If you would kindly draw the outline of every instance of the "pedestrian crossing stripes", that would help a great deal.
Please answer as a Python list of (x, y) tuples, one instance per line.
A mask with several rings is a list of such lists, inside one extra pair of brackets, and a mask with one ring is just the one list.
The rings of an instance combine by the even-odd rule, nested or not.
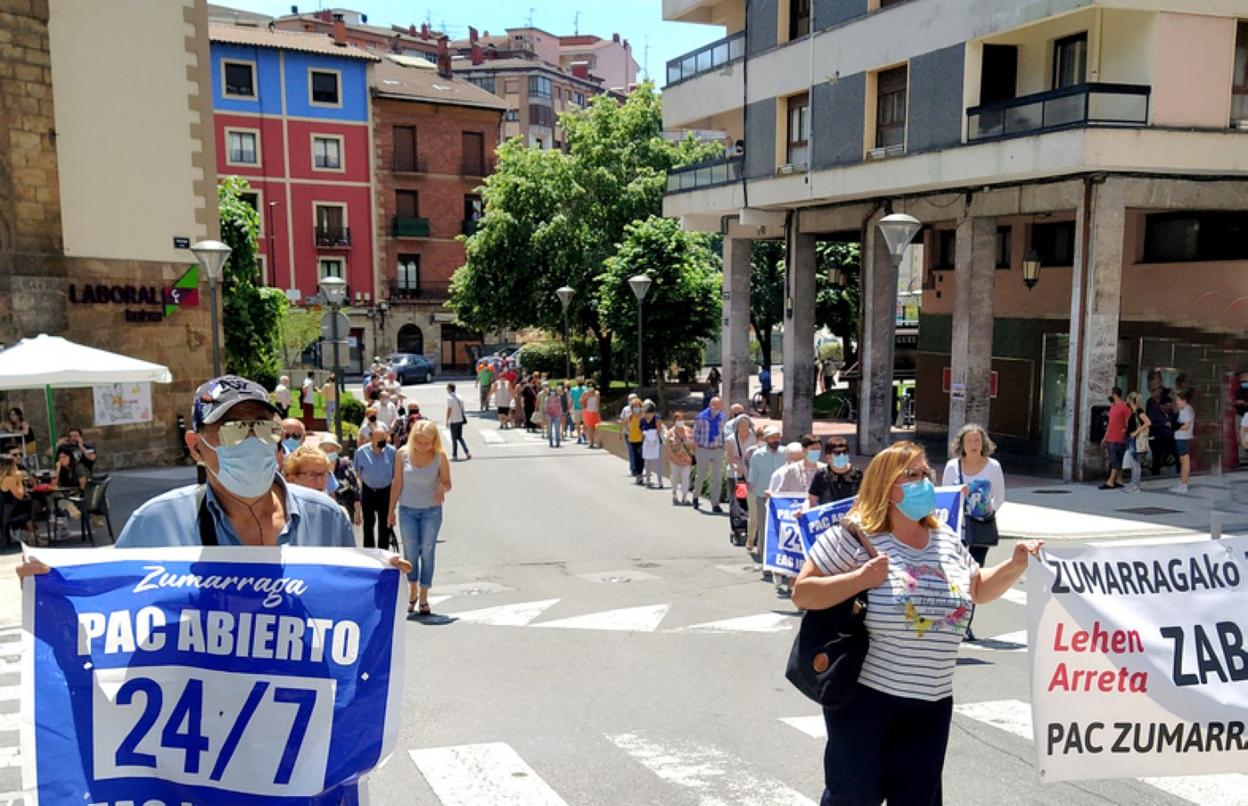
[(667, 603), (606, 611), (536, 624), (535, 627), (638, 632), (652, 632), (657, 629), (671, 607)]
[(566, 806), (566, 802), (530, 768), (513, 748), (503, 742), (434, 748), (408, 751), (410, 757), (443, 806), (476, 806), (481, 803), (496, 806)]
[(1000, 600), (1019, 605), (1026, 606), (1027, 602), (1027, 598), (1025, 590), (1020, 590), (1016, 588), (1009, 588), (1001, 595)]
[(495, 626), (523, 627), (528, 625), (546, 610), (561, 600), (556, 598), (544, 600), (503, 605), (449, 614), (458, 621)]
[(772, 612), (692, 625), (681, 629), (676, 632), (694, 632), (727, 633), (745, 632), (750, 633), (767, 633), (791, 631), (795, 622), (794, 617), (788, 614)]
[(1020, 653), (1026, 653), (1028, 646), (1027, 630), (1019, 630), (984, 639), (980, 639), (973, 641), (964, 641), (961, 646), (967, 649), (982, 651)]

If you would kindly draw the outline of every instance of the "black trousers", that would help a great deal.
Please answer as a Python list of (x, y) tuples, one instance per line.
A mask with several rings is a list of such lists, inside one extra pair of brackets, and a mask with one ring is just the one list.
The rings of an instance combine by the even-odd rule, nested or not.
[(463, 436), (464, 423), (461, 422), (457, 423), (452, 422), (449, 426), (451, 437), (453, 457), (457, 457), (459, 446), (462, 446), (466, 456), (471, 455), (468, 445)]
[(941, 779), (952, 714), (952, 696), (933, 702), (889, 695), (859, 684), (849, 707), (834, 712), (823, 709), (828, 736), (824, 759), (825, 789), (820, 806), (876, 806), (886, 800), (889, 806), (940, 806), (942, 799)]
[(1159, 475), (1167, 459), (1175, 456), (1175, 463), (1177, 468), (1177, 462), (1175, 441), (1172, 435), (1157, 435), (1150, 438), (1150, 446), (1152, 458), (1150, 471), (1153, 476)]
[[(377, 548), (388, 549), (391, 543), (392, 529), (387, 525), (388, 518), (391, 487), (373, 488), (362, 484), (362, 494), (361, 499), (363, 527), (363, 547), (368, 548)], [(380, 546), (376, 541), (375, 536), (379, 534), (381, 541)]]

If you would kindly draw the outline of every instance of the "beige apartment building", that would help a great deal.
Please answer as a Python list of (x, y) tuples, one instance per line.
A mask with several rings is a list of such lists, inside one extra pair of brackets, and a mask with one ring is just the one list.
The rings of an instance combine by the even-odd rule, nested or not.
[(745, 399), (748, 379), (749, 242), (758, 238), (786, 239), (793, 265), (785, 307), (785, 424), (787, 433), (806, 432), (811, 419), (814, 244), (820, 239), (849, 239), (863, 244), (859, 450), (874, 454), (890, 441), (897, 276), (875, 224), (889, 212), (905, 212), (921, 220), (924, 270), (916, 372), (917, 436), (938, 445), (963, 422), (982, 422), (1007, 450), (1037, 459), (1068, 479), (1090, 478), (1104, 470), (1100, 424), (1109, 390), (1195, 389), (1197, 418), (1194, 466), (1199, 471), (1231, 469), (1239, 462), (1233, 435), (1239, 372), (1248, 365), (1248, 0), (1053, 0), (1041, 3), (985, 0), (663, 0), (664, 19), (721, 25), (727, 36), (668, 63), (663, 115), (668, 130), (720, 131), (744, 152), (672, 173), (663, 209), (689, 229), (724, 233), (724, 377), (732, 399)]

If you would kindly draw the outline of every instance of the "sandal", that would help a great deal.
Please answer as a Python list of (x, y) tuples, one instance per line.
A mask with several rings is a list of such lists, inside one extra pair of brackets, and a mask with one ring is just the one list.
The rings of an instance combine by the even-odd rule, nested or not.
[(426, 602), (419, 605), (419, 615), (430, 615), (431, 613), (430, 605)]
[(417, 605), (417, 599), (411, 599), (408, 604), (407, 613), (411, 614), (411, 613), (415, 612)]

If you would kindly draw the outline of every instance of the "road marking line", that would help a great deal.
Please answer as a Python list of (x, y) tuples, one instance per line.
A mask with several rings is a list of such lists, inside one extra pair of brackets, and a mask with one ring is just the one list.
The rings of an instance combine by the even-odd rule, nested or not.
[(473, 596), (507, 592), (511, 592), (513, 589), (496, 583), (484, 581), (459, 583), (442, 586), (438, 586), (439, 593), (449, 596), (465, 595)]
[(25, 793), (18, 791), (12, 792), (0, 792), (0, 806), (12, 806), (19, 803), (24, 803)]
[(760, 614), (692, 625), (674, 631), (681, 632), (768, 633), (791, 631), (793, 627), (793, 617), (779, 613), (769, 612)]
[(623, 570), (596, 572), (576, 575), (577, 577), (598, 583), (623, 583), (639, 581), (649, 581), (661, 579), (658, 576), (634, 569), (625, 569)]
[(20, 699), (20, 686), (5, 686), (0, 688), (0, 702), (12, 701)]
[(656, 630), (670, 608), (670, 604), (661, 604), (627, 608), (600, 612), (531, 625), (537, 627), (637, 632), (652, 632)]
[(20, 768), (21, 764), (21, 759), (18, 747), (0, 747), (0, 769), (9, 768)]
[(20, 730), (19, 714), (0, 714), (0, 733)]
[(501, 435), (497, 430), (484, 429), (484, 430), (478, 432), (478, 436), (486, 443), (492, 445), (503, 444), (505, 441)]
[[(1191, 776), (1142, 777), (1137, 780), (1183, 799), (1206, 806), (1235, 806), (1242, 803), (1242, 793), (1248, 789), (1248, 775), (1231, 773)], [(993, 726), (1030, 741), (1034, 738), (1030, 705), (1020, 700), (1006, 700), (959, 704), (954, 706), (955, 713)]]
[(822, 715), (811, 716), (783, 718), (779, 720), (812, 738), (821, 740), (826, 738), (826, 723)]
[(1027, 598), (1025, 590), (1021, 590), (1014, 588), (1009, 588), (1000, 596), (1001, 600), (1010, 602), (1019, 605), (1026, 606), (1027, 602)]
[(493, 806), (567, 806), (566, 802), (506, 743), (488, 743), (416, 750), (409, 751), (409, 756), (444, 806), (477, 806), (484, 803)]
[(972, 642), (963, 642), (961, 646), (968, 649), (995, 652), (1027, 652), (1027, 630), (1020, 630)]
[(526, 626), (534, 619), (541, 615), (544, 611), (561, 600), (557, 598), (552, 599), (510, 604), (458, 613), (447, 614), (459, 621), (495, 626), (510, 626), (521, 627)]
[(740, 563), (742, 564), (724, 565), (715, 565), (714, 568), (723, 572), (739, 576), (754, 575), (761, 573), (761, 566), (751, 563)]
[(756, 806), (812, 806), (815, 802), (778, 781), (751, 773), (743, 760), (716, 748), (689, 743), (680, 746), (662, 745), (635, 733), (606, 735), (606, 738), (662, 780), (690, 791), (701, 806), (721, 806), (728, 803), (741, 803)]

